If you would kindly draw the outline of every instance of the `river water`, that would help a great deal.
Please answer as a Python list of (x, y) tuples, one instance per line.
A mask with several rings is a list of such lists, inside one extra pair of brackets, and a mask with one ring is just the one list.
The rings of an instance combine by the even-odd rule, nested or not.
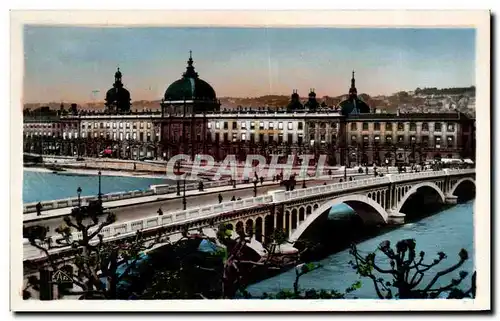
[[(436, 252), (443, 251), (449, 256), (439, 264), (437, 269), (432, 269), (427, 272), (421, 284), (425, 285), (437, 270), (441, 270), (458, 262), (458, 252), (463, 248), (468, 251), (470, 259), (459, 269), (446, 276), (443, 276), (437, 284), (447, 285), (451, 278), (456, 278), (460, 270), (468, 271), (470, 276), (474, 270), (473, 247), (473, 239), (474, 235), (473, 226), (473, 212), (474, 200), (444, 210), (415, 222), (406, 224), (400, 227), (357, 244), (359, 251), (363, 253), (373, 252), (382, 241), (389, 240), (393, 246), (399, 240), (411, 238), (415, 239), (417, 244), (417, 253), (423, 250), (426, 254), (424, 262), (429, 263), (437, 257)], [(301, 289), (315, 288), (313, 289), (337, 290), (341, 292), (358, 280), (362, 281), (362, 287), (346, 297), (355, 298), (378, 299), (371, 280), (359, 277), (348, 263), (353, 258), (349, 253), (349, 248), (328, 256), (319, 261), (322, 267), (302, 276), (299, 285)], [(264, 292), (273, 293), (286, 289), (292, 290), (295, 277), (295, 270), (293, 269), (250, 286), (247, 290), (253, 295), (258, 296)], [(470, 277), (466, 277), (462, 284), (463, 288), (470, 287)], [(383, 254), (379, 251), (376, 257), (384, 258)], [(387, 281), (391, 280), (384, 276)]]
[[(98, 176), (94, 175), (70, 174), (56, 174), (48, 172), (25, 171), (23, 173), (23, 203), (27, 203), (68, 198), (77, 196), (76, 189), (81, 186), (82, 192), (81, 196), (88, 196), (97, 195), (98, 191)], [(136, 190), (146, 190), (150, 185), (161, 184), (167, 184), (173, 181), (166, 179), (114, 176), (103, 176), (101, 178), (101, 189), (103, 194)]]

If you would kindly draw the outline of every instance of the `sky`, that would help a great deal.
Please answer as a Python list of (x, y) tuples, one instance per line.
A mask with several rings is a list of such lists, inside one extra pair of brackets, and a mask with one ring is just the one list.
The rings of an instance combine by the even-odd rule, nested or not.
[(39, 26), (29, 25), (24, 28), (24, 99), (25, 103), (42, 102), (82, 102), (102, 101), (106, 92), (112, 85), (117, 66), (123, 72), (123, 84), (131, 93), (132, 100), (159, 100), (170, 83), (180, 78), (186, 67), (191, 49), (195, 68), (201, 78), (211, 84), (219, 97), (253, 97), (271, 94), (290, 95), (295, 88), (304, 97), (312, 87), (319, 97), (340, 95), (348, 92), (352, 70), (356, 71), (356, 85), (358, 92), (373, 95), (394, 93), (401, 90), (413, 90), (418, 87), (447, 87), (475, 85), (475, 29), (451, 29), (285, 28), (186, 28), (152, 27), (115, 28), (60, 26)]

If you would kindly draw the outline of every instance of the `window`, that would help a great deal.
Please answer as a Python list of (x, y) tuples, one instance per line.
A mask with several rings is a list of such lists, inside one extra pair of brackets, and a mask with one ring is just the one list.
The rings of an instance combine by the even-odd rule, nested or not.
[(435, 137), (435, 148), (441, 148), (441, 137)]
[(398, 131), (404, 131), (404, 123), (400, 122), (398, 122), (397, 127)]
[(416, 136), (410, 136), (410, 141), (412, 144), (416, 143)]
[(309, 127), (312, 129), (316, 128), (315, 127), (315, 123), (309, 123)]
[(357, 129), (357, 123), (351, 123), (351, 131), (356, 131)]
[(324, 122), (320, 123), (320, 127), (321, 129), (325, 129), (326, 127), (326, 123), (322, 123)]
[(129, 129), (130, 129), (130, 124), (128, 121), (126, 124), (126, 128)]
[(375, 144), (379, 144), (380, 142), (380, 135), (375, 135), (374, 138), (374, 142)]
[[(72, 132), (69, 132), (68, 134), (68, 138), (71, 139), (72, 139)], [(43, 134), (45, 135), (47, 133), (44, 132)]]
[(129, 140), (130, 138), (130, 134), (128, 131), (126, 134), (126, 139)]
[[(139, 139), (141, 142), (144, 141), (144, 134), (145, 133), (141, 132), (139, 134)], [(148, 134), (149, 136), (149, 133)]]
[(140, 129), (143, 129), (144, 127), (144, 122), (140, 122)]
[(428, 123), (427, 122), (423, 122), (422, 125), (422, 131), (428, 131), (429, 129)]
[(242, 120), (241, 125), (241, 129), (246, 129), (246, 122), (243, 122)]
[(97, 132), (94, 132), (94, 138), (97, 138), (98, 134), (97, 136)]
[(250, 135), (250, 142), (254, 143), (255, 141), (255, 135), (256, 134), (252, 133)]
[(246, 141), (246, 134), (244, 133), (242, 134), (241, 135), (241, 141)]
[(207, 124), (207, 128), (210, 129), (211, 129), (212, 125), (209, 121)]
[(137, 129), (137, 125), (135, 122), (133, 123), (132, 124), (133, 129)]
[(278, 143), (281, 144), (283, 143), (283, 135), (284, 134), (280, 133), (278, 135)]
[(293, 143), (293, 134), (288, 134), (287, 141), (290, 145), (291, 144)]
[(298, 137), (298, 143), (300, 146), (303, 142), (303, 134), (299, 134)]
[(123, 140), (124, 136), (123, 138), (123, 132), (120, 132), (119, 135), (119, 139), (122, 140)]
[(86, 138), (86, 132), (83, 132), (82, 134), (82, 138)]
[(98, 128), (98, 124), (96, 121), (94, 124), (94, 128)]
[(310, 135), (310, 140), (313, 141), (315, 140), (315, 135), (313, 134)]
[(274, 123), (273, 122), (269, 122), (269, 129), (274, 129)]
[(357, 138), (357, 136), (356, 135), (352, 135), (351, 138), (351, 142), (356, 142)]
[[(106, 134), (106, 139), (110, 140), (108, 139), (110, 139), (110, 134), (108, 131)], [(75, 139), (76, 137), (78, 135), (75, 135)]]
[(283, 123), (282, 122), (278, 122), (278, 129), (281, 130), (283, 129)]
[(224, 133), (223, 137), (224, 141), (224, 142), (228, 142), (229, 138), (228, 140), (228, 133)]
[(220, 123), (217, 121), (216, 120), (215, 127), (216, 129), (220, 129)]
[(268, 136), (268, 142), (271, 143), (274, 141), (274, 134), (273, 136), (272, 134)]
[(304, 123), (300, 122), (298, 124), (298, 130), (303, 130), (303, 124)]
[(392, 131), (392, 123), (386, 123), (385, 126), (385, 130), (388, 131)]
[(149, 142), (151, 141), (151, 134), (148, 132), (147, 134), (146, 141)]
[(367, 129), (368, 131), (368, 123), (364, 122), (362, 124), (362, 130), (366, 131)]
[(386, 136), (386, 143), (390, 143), (388, 144), (392, 143), (392, 136)]
[(422, 145), (424, 145), (424, 147), (428, 147), (429, 143), (429, 136), (423, 136), (421, 137)]
[(116, 129), (117, 127), (117, 123), (115, 122), (113, 122), (113, 128)]
[(331, 137), (331, 142), (335, 144), (337, 139), (337, 138), (336, 134), (332, 134)]
[(259, 142), (262, 142), (260, 143), (264, 142), (264, 134), (259, 134)]
[(237, 129), (237, 122), (232, 122), (232, 128), (233, 130)]
[(215, 133), (215, 141), (218, 142), (219, 142), (220, 138), (220, 134), (219, 133)]
[(82, 123), (81, 128), (84, 129), (85, 129), (85, 123)]
[(106, 122), (106, 128), (110, 128), (110, 123), (108, 122)]
[(255, 122), (252, 121), (250, 124), (250, 129), (253, 130), (255, 129)]
[(442, 124), (440, 123), (435, 123), (434, 128), (435, 128), (435, 132), (441, 132), (442, 128)]
[(260, 122), (259, 123), (259, 129), (263, 130), (264, 128), (264, 122), (262, 121)]
[(452, 123), (448, 123), (447, 126), (447, 131), (450, 132), (454, 132), (455, 130), (455, 125)]
[(399, 135), (398, 134), (397, 139), (398, 144), (400, 144), (404, 143), (404, 137), (403, 135)]
[(369, 144), (369, 136), (367, 135), (363, 135), (363, 143), (365, 146)]
[(331, 128), (333, 129), (337, 129), (337, 123), (333, 122), (332, 124), (331, 122)]
[(228, 129), (228, 122), (224, 122), (223, 129), (226, 130)]
[(288, 122), (288, 130), (293, 130), (293, 123), (292, 122)]
[(137, 138), (137, 133), (135, 132), (133, 132), (132, 137), (133, 140), (136, 140)]
[(112, 135), (114, 141), (115, 140), (117, 139), (117, 133), (115, 132), (113, 132), (113, 137)]
[(380, 131), (380, 123), (376, 122), (374, 124), (374, 130), (376, 131)]
[(453, 148), (454, 142), (454, 137), (452, 136), (447, 136), (447, 144), (448, 148)]
[(151, 123), (148, 122), (147, 125), (147, 129), (150, 129), (151, 127)]

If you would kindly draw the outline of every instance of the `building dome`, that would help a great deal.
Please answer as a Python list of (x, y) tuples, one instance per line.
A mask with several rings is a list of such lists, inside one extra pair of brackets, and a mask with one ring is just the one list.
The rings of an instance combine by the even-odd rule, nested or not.
[(354, 71), (352, 72), (351, 87), (349, 90), (349, 97), (345, 100), (339, 103), (338, 107), (341, 111), (341, 114), (345, 116), (352, 114), (370, 113), (370, 108), (367, 103), (357, 97), (357, 90), (355, 84)]
[(296, 90), (294, 90), (291, 96), (291, 99), (288, 105), (287, 106), (287, 111), (292, 111), (304, 109), (304, 107), (300, 101), (300, 98)]
[(113, 110), (120, 112), (127, 112), (130, 110), (131, 100), (131, 96), (129, 91), (123, 87), (122, 78), (122, 74), (118, 68), (115, 74), (115, 81), (112, 88), (107, 91), (105, 99), (105, 104), (108, 109)]
[(182, 78), (173, 82), (166, 90), (164, 96), (165, 101), (176, 101), (191, 100), (212, 101), (216, 101), (216, 94), (212, 86), (205, 81), (199, 78), (193, 67), (193, 60), (190, 52), (190, 57), (188, 61), (188, 65)]

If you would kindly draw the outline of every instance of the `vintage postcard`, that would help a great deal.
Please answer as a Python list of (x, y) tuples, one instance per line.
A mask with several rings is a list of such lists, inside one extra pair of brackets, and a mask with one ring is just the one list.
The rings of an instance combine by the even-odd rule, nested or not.
[(202, 12), (97, 11), (19, 12), (11, 12), (12, 112), (11, 308), (15, 311), (321, 311), (490, 310), (490, 100), (490, 13), (486, 11), (444, 11)]

